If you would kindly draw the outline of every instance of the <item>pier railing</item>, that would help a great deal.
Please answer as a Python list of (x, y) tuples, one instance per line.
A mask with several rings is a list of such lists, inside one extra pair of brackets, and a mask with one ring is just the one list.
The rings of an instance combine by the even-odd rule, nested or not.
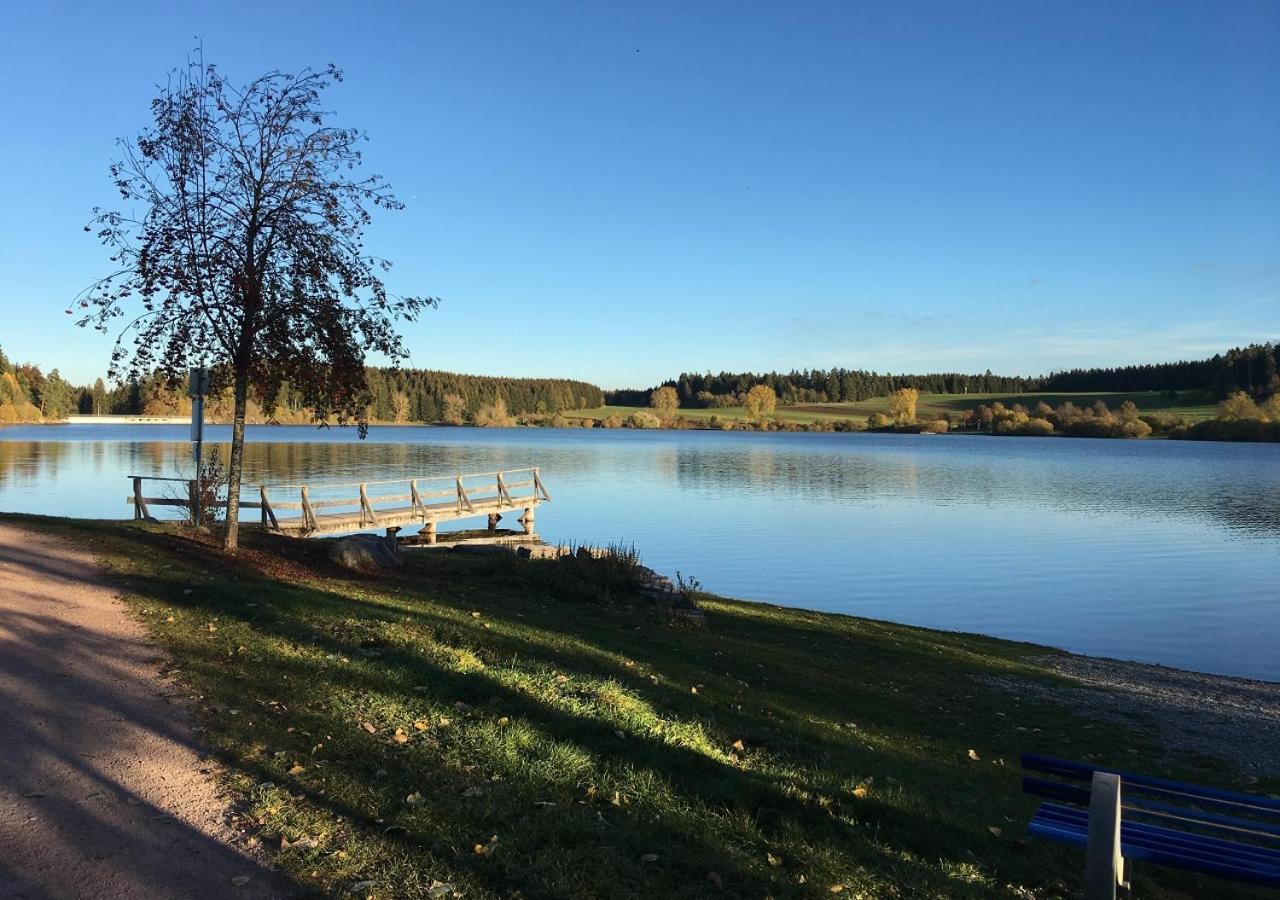
[[(534, 508), (551, 498), (542, 481), (538, 467), (491, 472), (338, 483), (309, 483), (256, 486), (256, 498), (242, 496), (240, 508), (258, 510), (263, 529), (299, 537), (359, 530), (370, 526), (386, 528), (422, 525), (429, 543), (435, 540), (435, 523), (486, 515), (492, 531), (503, 512), (518, 509), (524, 511), (519, 520), (526, 533), (533, 534)], [(226, 509), (227, 501), (198, 498), (198, 486), (194, 480), (132, 476), (134, 518), (147, 518), (151, 506), (185, 506), (190, 517), (198, 499), (206, 507)], [(145, 482), (164, 482), (183, 486), (166, 497), (145, 497)]]

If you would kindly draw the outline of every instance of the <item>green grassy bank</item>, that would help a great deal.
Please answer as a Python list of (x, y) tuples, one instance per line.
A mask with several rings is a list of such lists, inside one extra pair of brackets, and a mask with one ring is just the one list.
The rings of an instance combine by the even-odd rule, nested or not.
[[(1032, 749), (1235, 787), (1235, 775), (1213, 761), (1166, 754), (1142, 721), (1128, 727), (1009, 696), (984, 680), (999, 674), (1053, 680), (1032, 658), (1048, 652), (1036, 646), (708, 597), (705, 626), (682, 625), (639, 597), (591, 600), (571, 571), (552, 563), (434, 551), (408, 553), (404, 569), (379, 579), (346, 574), (325, 562), (323, 544), (250, 535), (248, 548), (230, 561), (202, 539), (165, 526), (10, 517), (26, 527), (59, 532), (93, 549), (122, 586), (128, 607), (154, 635), (194, 699), (202, 736), (224, 763), (247, 822), (278, 865), (320, 895), (372, 897), (937, 897), (1067, 898), (1079, 889), (1082, 855), (1023, 835), (1035, 802), (1020, 793), (1018, 753)], [(1139, 865), (1139, 897), (1250, 896), (1236, 886)]]

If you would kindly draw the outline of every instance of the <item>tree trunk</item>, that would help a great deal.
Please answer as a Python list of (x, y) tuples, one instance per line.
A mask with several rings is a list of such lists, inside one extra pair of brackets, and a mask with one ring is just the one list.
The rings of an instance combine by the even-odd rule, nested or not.
[(228, 476), (228, 490), (224, 542), (224, 550), (229, 553), (235, 553), (238, 549), (239, 502), (242, 473), (244, 434), (249, 376), (247, 366), (237, 365), (235, 374), (233, 427)]

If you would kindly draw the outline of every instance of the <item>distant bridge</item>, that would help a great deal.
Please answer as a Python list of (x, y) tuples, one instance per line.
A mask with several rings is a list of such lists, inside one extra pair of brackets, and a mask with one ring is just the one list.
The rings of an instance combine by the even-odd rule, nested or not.
[[(541, 480), (539, 467), (486, 473), (330, 484), (259, 485), (257, 501), (241, 500), (241, 510), (258, 510), (263, 529), (295, 537), (310, 537), (362, 530), (367, 527), (384, 528), (420, 526), (427, 543), (435, 543), (437, 523), (486, 516), (490, 530), (494, 530), (501, 513), (522, 510), (519, 520), (526, 534), (533, 534), (536, 506), (552, 500)], [(151, 506), (183, 506), (190, 518), (198, 487), (194, 480), (131, 476), (134, 494), (126, 500), (133, 504), (135, 519), (149, 518)], [(182, 488), (172, 488), (173, 497), (144, 497), (144, 482), (169, 482)], [(205, 504), (225, 509), (225, 499)]]

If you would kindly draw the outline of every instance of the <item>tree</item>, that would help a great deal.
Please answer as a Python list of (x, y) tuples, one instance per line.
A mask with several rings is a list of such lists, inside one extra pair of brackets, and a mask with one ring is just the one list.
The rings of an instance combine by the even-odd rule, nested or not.
[(91, 390), (92, 402), (92, 413), (95, 415), (101, 415), (107, 411), (108, 399), (108, 393), (104, 382), (102, 378), (97, 378)]
[(229, 383), (234, 404), (224, 549), (236, 551), (245, 418), (251, 386), (271, 411), (285, 383), (318, 422), (356, 423), (366, 434), (368, 394), (364, 357), (371, 350), (397, 362), (408, 356), (394, 322), (414, 319), (437, 299), (391, 295), (381, 279), (391, 264), (369, 254), (362, 241), (372, 208), (402, 209), (381, 176), (358, 177), (363, 132), (325, 124), (330, 114), (320, 103), (323, 91), (343, 78), (337, 67), (292, 74), (272, 71), (237, 89), (202, 58), (175, 72), (152, 105), (153, 123), (132, 142), (120, 141), (122, 157), (109, 171), (130, 212), (95, 210), (93, 222), (117, 269), (76, 298), (86, 312), (79, 323), (107, 332), (118, 317), (129, 316), (112, 353), (112, 375), (158, 373), (175, 382), (190, 364), (212, 365), (215, 391)]
[(443, 399), (443, 409), (440, 420), (445, 424), (459, 426), (464, 424), (465, 406), (464, 398), (456, 394), (447, 394)]
[(888, 413), (896, 424), (903, 425), (915, 423), (917, 415), (917, 404), (919, 393), (917, 389), (908, 387), (899, 389), (889, 396)]
[(1263, 418), (1262, 410), (1249, 395), (1242, 391), (1236, 391), (1220, 404), (1218, 418), (1225, 421), (1231, 421), (1249, 419), (1259, 419)]
[(777, 396), (774, 389), (766, 385), (760, 384), (754, 386), (747, 392), (744, 403), (750, 419), (761, 420), (775, 411), (777, 404)]
[(679, 405), (679, 396), (674, 388), (670, 386), (662, 386), (652, 391), (649, 406), (656, 411), (660, 419), (667, 420), (673, 418)]

